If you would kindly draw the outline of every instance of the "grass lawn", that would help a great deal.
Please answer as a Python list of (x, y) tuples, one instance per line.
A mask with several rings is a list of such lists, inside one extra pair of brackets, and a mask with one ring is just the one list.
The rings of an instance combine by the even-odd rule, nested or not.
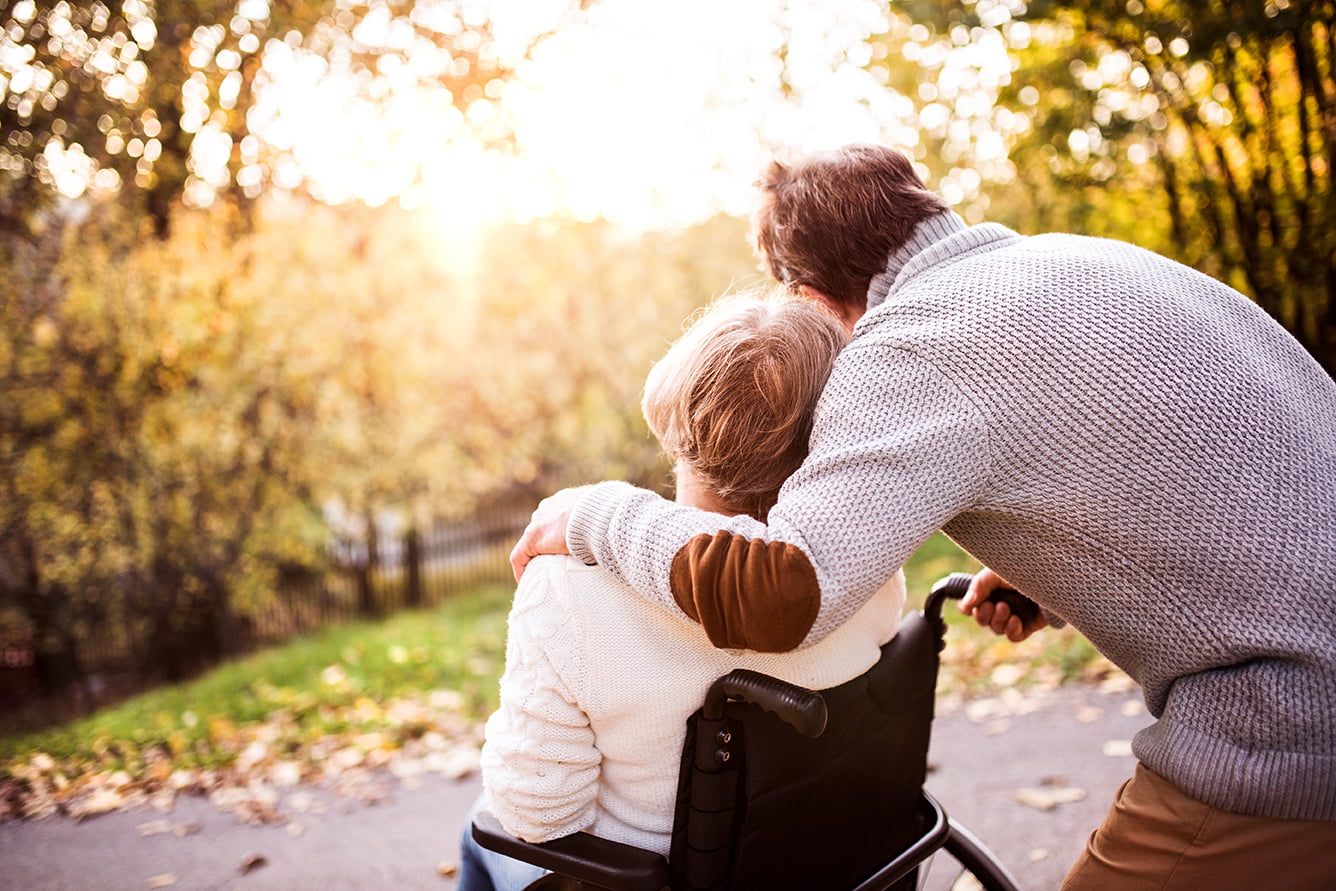
[(81, 816), (183, 793), (213, 795), (249, 819), (268, 820), (273, 813), (273, 788), (305, 781), (338, 781), (404, 760), (429, 761), (435, 769), (468, 769), (469, 756), (476, 757), (481, 721), (496, 706), (498, 677), (504, 662), (505, 622), (512, 588), (498, 585), (455, 597), (436, 609), (401, 613), (382, 621), (330, 626), (318, 633), (223, 665), (196, 679), (144, 693), (82, 719), (44, 731), (0, 737), (0, 818), (64, 812)]
[[(499, 584), (453, 598), (435, 609), (401, 613), (382, 621), (330, 626), (318, 633), (223, 665), (192, 681), (153, 690), (79, 720), (46, 731), (0, 737), (0, 814), (43, 814), (80, 800), (95, 812), (138, 790), (208, 791), (221, 782), (244, 783), (256, 775), (293, 781), (330, 776), (331, 764), (351, 769), (381, 766), (407, 752), (417, 758), (459, 742), (476, 748), (481, 720), (496, 706), (497, 682), (504, 660), (505, 622), (512, 588)], [(1031, 682), (1051, 684), (1108, 671), (1108, 664), (1072, 629), (1043, 631), (1019, 646), (992, 636), (948, 606), (949, 633), (942, 674), (943, 691), (967, 693)], [(940, 534), (928, 542), (906, 567), (911, 605), (917, 608), (933, 582), (950, 572), (978, 566)], [(101, 805), (86, 804), (97, 793)]]

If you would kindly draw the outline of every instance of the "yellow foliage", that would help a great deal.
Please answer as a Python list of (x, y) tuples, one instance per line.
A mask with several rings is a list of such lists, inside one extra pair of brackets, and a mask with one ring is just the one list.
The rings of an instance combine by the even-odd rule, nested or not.
[(241, 621), (276, 607), (279, 568), (318, 571), (326, 564), (330, 504), (357, 518), (395, 510), (409, 522), (467, 515), (484, 501), (531, 502), (563, 484), (618, 477), (655, 485), (666, 476), (639, 413), (643, 376), (693, 310), (754, 273), (743, 221), (722, 218), (689, 232), (631, 237), (605, 224), (530, 223), (480, 235), (479, 253), (467, 270), (458, 270), (421, 217), (398, 209), (336, 209), (293, 200), (268, 206), (252, 231), (236, 234), (225, 219), (203, 212), (181, 215), (165, 240), (145, 237), (110, 207), (43, 245), (6, 244), (13, 274), (0, 288), (0, 386), (6, 406), (0, 444), (13, 470), (0, 484), (0, 524), (15, 547), (0, 553), (0, 578), (37, 581), (0, 589), (1, 602), (28, 619), (38, 647), (55, 652), (109, 629), (149, 668), (186, 672), (194, 658), (228, 651)]

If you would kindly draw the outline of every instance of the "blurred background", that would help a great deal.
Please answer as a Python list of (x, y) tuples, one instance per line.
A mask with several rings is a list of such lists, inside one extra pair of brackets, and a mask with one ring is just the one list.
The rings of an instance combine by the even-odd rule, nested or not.
[[(1195, 266), (1251, 295), (1331, 370), (1336, 367), (1336, 3), (1319, 0), (1072, 0), (683, 0), (653, 4), (629, 0), (7, 0), (0, 18), (0, 713), (79, 711), (329, 624), (425, 607), (510, 576), (504, 558), (537, 500), (558, 487), (612, 477), (663, 490), (669, 477), (638, 410), (642, 378), (694, 309), (732, 288), (763, 281), (747, 239), (753, 182), (769, 158), (862, 140), (892, 144), (912, 155), (924, 180), (970, 222), (998, 221), (1026, 233), (1059, 230), (1125, 239)], [(414, 662), (416, 650), (390, 641), (388, 666)], [(504, 631), (494, 621), (487, 632), (495, 653)]]

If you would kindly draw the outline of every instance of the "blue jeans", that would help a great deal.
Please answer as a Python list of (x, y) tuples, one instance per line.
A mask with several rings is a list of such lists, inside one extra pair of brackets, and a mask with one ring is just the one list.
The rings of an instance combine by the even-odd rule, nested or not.
[(474, 814), (486, 804), (481, 797), (471, 811), (461, 834), (460, 845), (460, 868), (455, 891), (520, 891), (529, 884), (546, 874), (547, 870), (483, 848), (472, 838), (471, 829)]

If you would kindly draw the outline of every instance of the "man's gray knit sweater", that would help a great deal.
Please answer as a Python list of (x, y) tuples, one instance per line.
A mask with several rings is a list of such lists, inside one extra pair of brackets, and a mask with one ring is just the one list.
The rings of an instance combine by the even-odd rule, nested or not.
[(1142, 762), (1202, 802), (1245, 814), (1336, 821), (1336, 384), (1275, 321), (1237, 292), (1191, 269), (1121, 242), (1062, 235), (1024, 237), (994, 223), (972, 227), (948, 213), (923, 223), (873, 284), (868, 310), (837, 364), (818, 409), (809, 458), (785, 487), (767, 523), (688, 510), (622, 483), (599, 484), (581, 499), (571, 518), (567, 542), (575, 556), (604, 566), (650, 599), (701, 622), (717, 645), (782, 650), (819, 639), (852, 613), (938, 528), (1058, 618), (1067, 620), (1141, 685), (1156, 723), (1138, 734), (1133, 749)]

